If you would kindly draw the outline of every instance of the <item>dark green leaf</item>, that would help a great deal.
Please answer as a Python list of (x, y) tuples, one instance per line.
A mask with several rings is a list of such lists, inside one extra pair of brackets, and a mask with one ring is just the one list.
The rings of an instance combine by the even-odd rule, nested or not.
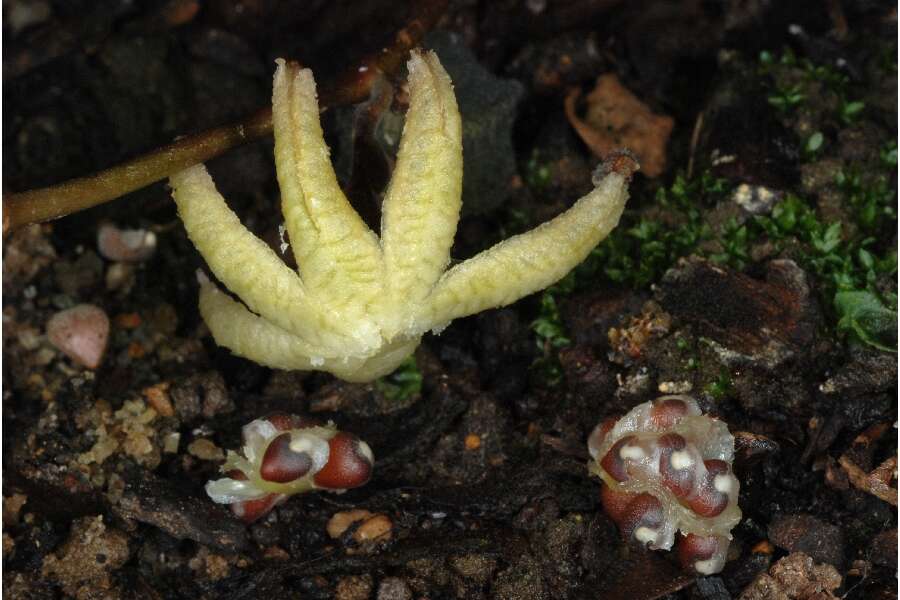
[(838, 328), (851, 333), (864, 343), (885, 351), (896, 352), (897, 344), (897, 312), (890, 309), (873, 293), (868, 291), (843, 291), (836, 294), (834, 300), (835, 307), (840, 317)]

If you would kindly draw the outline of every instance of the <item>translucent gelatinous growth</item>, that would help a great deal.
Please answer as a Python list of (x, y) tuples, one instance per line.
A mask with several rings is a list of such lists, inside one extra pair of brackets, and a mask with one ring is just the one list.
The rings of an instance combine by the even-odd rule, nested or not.
[(701, 574), (720, 572), (724, 565), (732, 528), (740, 521), (741, 513), (737, 503), (739, 484), (731, 469), (734, 451), (734, 439), (723, 422), (702, 414), (695, 400), (687, 396), (665, 396), (637, 406), (619, 420), (607, 419), (595, 428), (588, 439), (588, 448), (592, 458), (588, 468), (603, 480), (601, 499), (605, 512), (617, 523), (624, 538), (632, 538), (652, 549), (671, 549), (677, 540), (677, 556), (683, 567)]
[(172, 176), (173, 196), (188, 235), (215, 275), (240, 301), (225, 293), (207, 279), (200, 286), (200, 311), (217, 343), (246, 358), (273, 368), (328, 371), (348, 381), (371, 381), (396, 369), (415, 349), (424, 333), (444, 328), (451, 320), (510, 303), (555, 283), (580, 262), (617, 225), (628, 196), (628, 185), (639, 164), (626, 152), (614, 152), (603, 162), (593, 181), (595, 188), (562, 214), (528, 232), (505, 240), (448, 270), (461, 204), (462, 176), (462, 125), (451, 80), (434, 53), (413, 52), (408, 63), (410, 102), (395, 169), (384, 197), (380, 235), (370, 230), (345, 197), (335, 177), (319, 121), (319, 109), (312, 73), (279, 58), (273, 86), (273, 119), (276, 167), (286, 228), (298, 267), (296, 272), (244, 226), (226, 204), (203, 165), (194, 166)]
[(229, 505), (234, 513), (248, 523), (257, 520), (292, 495), (315, 490), (323, 490), (339, 493), (365, 484), (371, 477), (374, 461), (372, 452), (368, 445), (350, 433), (338, 431), (332, 424), (322, 425), (315, 421), (294, 415), (278, 414), (255, 420), (243, 428), (243, 456), (230, 450), (221, 469), (225, 477), (207, 483), (206, 491), (215, 502)]

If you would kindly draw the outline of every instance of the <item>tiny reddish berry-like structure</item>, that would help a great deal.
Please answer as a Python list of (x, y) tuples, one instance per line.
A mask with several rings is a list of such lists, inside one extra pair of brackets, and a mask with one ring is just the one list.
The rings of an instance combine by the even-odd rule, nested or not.
[(664, 396), (652, 402), (640, 404), (619, 420), (607, 419), (597, 426), (588, 438), (588, 448), (592, 458), (588, 469), (603, 480), (600, 496), (604, 510), (618, 526), (624, 539), (632, 539), (653, 549), (671, 550), (677, 540), (676, 555), (684, 568), (705, 575), (720, 572), (724, 566), (732, 528), (742, 519), (738, 503), (739, 483), (731, 469), (734, 452), (734, 439), (723, 422), (703, 414), (694, 399), (687, 396)]
[(243, 456), (230, 450), (221, 469), (226, 476), (206, 484), (206, 492), (214, 502), (230, 506), (235, 515), (250, 523), (262, 517), (291, 495), (317, 490), (323, 490), (338, 493), (364, 485), (371, 477), (374, 461), (373, 453), (367, 444), (352, 434), (336, 430), (333, 424), (322, 425), (313, 420), (295, 415), (278, 414), (255, 420), (243, 427)]

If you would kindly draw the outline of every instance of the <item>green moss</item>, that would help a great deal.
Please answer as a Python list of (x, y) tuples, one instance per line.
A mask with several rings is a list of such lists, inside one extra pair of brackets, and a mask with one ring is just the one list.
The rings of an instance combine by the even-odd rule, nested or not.
[(740, 270), (744, 268), (750, 261), (749, 250), (749, 230), (747, 226), (743, 224), (739, 225), (733, 216), (724, 225), (719, 241), (722, 248), (721, 252), (711, 254), (709, 258), (715, 262), (723, 264), (728, 264)]
[(525, 166), (524, 181), (534, 191), (539, 192), (546, 189), (551, 182), (551, 172), (550, 165), (542, 160), (539, 148), (534, 148)]
[(788, 86), (782, 86), (776, 87), (775, 91), (766, 98), (770, 105), (782, 112), (787, 112), (799, 106), (804, 101), (806, 97), (802, 90), (802, 86), (798, 84)]
[(536, 335), (539, 349), (566, 347), (571, 343), (561, 319), (554, 295), (551, 291), (545, 290), (541, 298), (541, 308), (539, 317), (532, 322), (531, 327)]
[(823, 149), (824, 141), (824, 134), (820, 131), (816, 131), (808, 137), (804, 147), (804, 153), (807, 159), (814, 158)]
[(769, 104), (785, 115), (804, 105), (805, 100), (816, 96), (818, 87), (810, 84), (821, 84), (828, 91), (837, 95), (838, 100), (836, 117), (844, 126), (856, 123), (864, 113), (866, 106), (865, 102), (851, 96), (853, 91), (848, 75), (830, 66), (817, 64), (805, 58), (799, 58), (787, 47), (780, 56), (768, 51), (761, 52), (759, 57), (760, 75), (771, 76), (772, 93), (767, 97)]
[(574, 271), (575, 287), (580, 287), (581, 282), (603, 279), (635, 288), (645, 288), (654, 283), (680, 258), (694, 252), (700, 243), (712, 238), (712, 231), (702, 218), (706, 207), (710, 207), (727, 191), (727, 181), (705, 174), (689, 180), (681, 174), (677, 175), (671, 186), (657, 190), (656, 203), (662, 213), (661, 218), (637, 217), (632, 213), (625, 214), (619, 227), (589, 255), (588, 259)]
[(882, 146), (879, 155), (883, 167), (890, 169), (895, 169), (898, 163), (897, 156), (897, 140), (890, 140)]
[[(798, 259), (804, 267), (816, 276), (819, 292), (826, 306), (833, 325), (839, 330), (862, 342), (886, 350), (896, 351), (896, 293), (880, 293), (877, 284), (882, 278), (895, 276), (897, 269), (896, 248), (888, 248), (879, 254), (876, 249), (876, 239), (872, 237), (843, 239), (841, 222), (823, 223), (798, 196), (789, 195), (773, 209), (771, 216), (755, 218), (750, 227), (759, 228), (751, 234), (755, 237), (765, 235), (772, 241), (781, 246), (793, 240), (800, 241)], [(859, 201), (851, 201), (851, 205), (865, 207), (858, 215), (867, 215), (869, 202), (883, 207), (884, 196), (874, 193), (861, 193)], [(896, 213), (881, 213), (890, 228), (896, 228)], [(858, 224), (864, 231), (867, 221), (860, 217)]]
[[(887, 228), (894, 229), (897, 217), (896, 208), (896, 193), (884, 175), (879, 174), (866, 183), (863, 179), (858, 168), (851, 168), (840, 171), (835, 181), (844, 193), (849, 206), (854, 212), (857, 225), (866, 233), (870, 234), (887, 233)], [(896, 162), (896, 144), (894, 144), (893, 153), (893, 158)], [(886, 159), (890, 160), (889, 150)]]
[(712, 234), (702, 217), (703, 207), (711, 205), (726, 192), (726, 181), (705, 174), (690, 180), (679, 174), (669, 188), (659, 188), (656, 197), (656, 204), (668, 213), (669, 219), (665, 221), (638, 216), (630, 211), (625, 214), (620, 225), (588, 257), (583, 263), (556, 284), (542, 293), (539, 316), (530, 324), (541, 354), (531, 368), (546, 385), (556, 385), (562, 380), (562, 373), (557, 354), (559, 349), (572, 343), (558, 311), (558, 299), (601, 282), (612, 282), (638, 289), (648, 287), (660, 279), (664, 272), (680, 258), (694, 252), (700, 242), (710, 238)]
[(546, 385), (554, 386), (561, 382), (563, 375), (562, 369), (559, 363), (557, 351), (571, 344), (571, 340), (563, 323), (557, 306), (556, 295), (567, 293), (565, 285), (558, 284), (542, 293), (539, 316), (531, 324), (531, 329), (535, 333), (536, 343), (541, 354), (532, 365), (532, 370)]
[[(841, 171), (836, 182), (845, 199), (850, 223), (825, 222), (805, 200), (790, 192), (766, 217), (758, 217), (742, 222), (732, 217), (714, 232), (703, 216), (730, 190), (730, 183), (706, 173), (690, 179), (679, 173), (670, 186), (657, 189), (653, 211), (627, 210), (618, 228), (588, 256), (584, 262), (560, 282), (543, 293), (540, 316), (531, 324), (544, 355), (542, 366), (554, 366), (555, 349), (567, 345), (569, 339), (556, 310), (558, 297), (605, 282), (646, 290), (683, 256), (697, 253), (741, 271), (752, 263), (751, 248), (759, 242), (771, 241), (775, 253), (794, 258), (815, 277), (813, 284), (820, 296), (832, 330), (882, 349), (896, 347), (887, 331), (896, 320), (896, 294), (884, 291), (896, 274), (896, 248), (884, 246), (897, 227), (896, 193), (887, 174), (897, 166), (897, 143), (893, 139), (880, 146), (876, 165), (854, 165)], [(768, 102), (789, 121), (793, 110), (816, 111), (820, 105), (829, 107), (827, 114), (817, 114), (822, 126), (834, 128), (854, 123), (867, 111), (865, 103), (854, 98), (855, 89), (846, 74), (830, 66), (816, 64), (787, 50), (778, 55), (767, 51), (760, 55), (759, 72), (773, 83)], [(804, 161), (818, 160), (836, 146), (822, 130), (814, 130), (803, 145)], [(534, 151), (527, 165), (526, 181), (536, 190), (547, 185), (549, 174)], [(832, 101), (805, 106), (810, 93), (824, 91)]]
[(840, 71), (828, 65), (817, 64), (806, 58), (800, 58), (787, 46), (780, 55), (769, 51), (762, 51), (759, 55), (759, 71), (761, 75), (774, 75), (781, 69), (790, 69), (798, 71), (807, 82), (821, 82), (830, 90), (840, 93), (846, 92), (850, 82), (849, 77)]
[(858, 100), (852, 101), (842, 97), (839, 109), (839, 118), (846, 126), (857, 122), (866, 106), (864, 102)]
[(390, 375), (377, 379), (374, 384), (377, 391), (391, 401), (399, 403), (407, 400), (420, 393), (422, 385), (422, 375), (419, 370), (414, 356), (410, 356)]
[(838, 329), (847, 333), (865, 343), (882, 350), (895, 352), (897, 345), (897, 324), (896, 301), (895, 296), (893, 309), (887, 307), (879, 296), (868, 290), (852, 290), (835, 293), (834, 304), (840, 318), (838, 324)]
[(728, 371), (723, 370), (716, 379), (716, 380), (708, 384), (703, 390), (717, 400), (721, 400), (732, 395), (734, 391), (733, 381), (731, 375)]

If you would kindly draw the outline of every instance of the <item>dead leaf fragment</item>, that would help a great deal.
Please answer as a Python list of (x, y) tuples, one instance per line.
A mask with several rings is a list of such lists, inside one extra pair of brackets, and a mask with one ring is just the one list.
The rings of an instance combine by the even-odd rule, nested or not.
[(595, 87), (585, 98), (587, 106), (583, 121), (576, 113), (576, 106), (581, 93), (578, 89), (572, 90), (565, 99), (565, 111), (570, 124), (595, 155), (602, 158), (615, 149), (624, 147), (629, 149), (637, 155), (643, 173), (650, 177), (656, 177), (664, 171), (666, 162), (666, 145), (674, 125), (673, 118), (656, 114), (622, 85), (614, 74), (604, 74), (598, 78)]
[(874, 496), (894, 506), (898, 506), (898, 490), (890, 485), (892, 480), (896, 479), (897, 461), (897, 456), (889, 457), (868, 474), (859, 467), (845, 454), (839, 458), (839, 463), (846, 473), (853, 486)]
[(738, 600), (838, 600), (832, 592), (841, 586), (842, 577), (832, 565), (825, 563), (816, 564), (812, 558), (801, 552), (795, 552), (780, 560), (771, 567), (768, 573), (760, 574), (741, 594)]

